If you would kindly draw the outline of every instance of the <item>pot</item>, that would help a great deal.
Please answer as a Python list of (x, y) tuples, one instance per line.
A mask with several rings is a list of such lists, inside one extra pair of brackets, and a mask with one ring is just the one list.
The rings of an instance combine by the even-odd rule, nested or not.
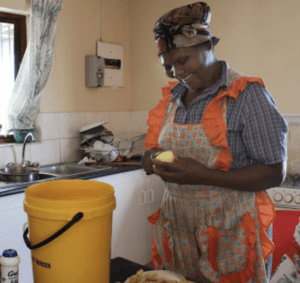
[(0, 177), (3, 181), (10, 182), (31, 182), (37, 180), (39, 175), (39, 170), (36, 168), (23, 167), (19, 166), (16, 166), (12, 167), (6, 167), (2, 169), (0, 169)]

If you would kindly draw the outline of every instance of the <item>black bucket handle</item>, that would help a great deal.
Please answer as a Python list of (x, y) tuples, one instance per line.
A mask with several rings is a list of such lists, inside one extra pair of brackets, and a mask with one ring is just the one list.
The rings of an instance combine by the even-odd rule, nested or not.
[(78, 212), (73, 218), (73, 219), (57, 232), (45, 240), (37, 244), (32, 246), (27, 236), (28, 234), (28, 225), (26, 228), (23, 234), (23, 238), (27, 247), (31, 250), (39, 248), (47, 244), (62, 234), (83, 217), (83, 213), (82, 212)]

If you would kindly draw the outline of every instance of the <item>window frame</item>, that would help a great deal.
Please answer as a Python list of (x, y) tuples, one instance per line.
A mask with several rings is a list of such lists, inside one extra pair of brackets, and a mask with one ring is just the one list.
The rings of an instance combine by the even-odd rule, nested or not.
[(15, 67), (15, 80), (20, 67), (20, 65), (22, 60), (26, 49), (27, 44), (26, 23), (26, 16), (22, 15), (3, 12), (0, 11), (0, 22), (11, 23), (9, 24), (14, 24), (14, 45)]
[[(21, 63), (22, 60), (24, 56), (27, 45), (27, 37), (26, 20), (26, 16), (24, 15), (17, 14), (4, 12), (0, 11), (0, 22), (14, 24), (14, 57), (15, 61), (14, 64), (14, 78), (16, 79)], [(12, 143), (12, 135), (8, 135), (6, 138), (4, 135), (0, 135), (0, 144), (5, 143)], [(2, 126), (0, 123), (0, 133), (1, 131)]]

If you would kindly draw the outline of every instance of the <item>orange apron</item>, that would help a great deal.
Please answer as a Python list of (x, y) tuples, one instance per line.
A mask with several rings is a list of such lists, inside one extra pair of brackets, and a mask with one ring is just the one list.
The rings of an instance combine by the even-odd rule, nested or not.
[[(165, 183), (165, 190), (162, 207), (147, 219), (153, 224), (154, 236), (152, 248), (152, 264), (155, 269), (168, 269), (182, 274), (188, 279), (200, 283), (202, 275), (212, 282), (268, 282), (265, 271), (265, 263), (275, 246), (265, 233), (274, 219), (275, 212), (273, 203), (265, 191), (259, 192), (246, 192), (218, 187), (198, 185), (179, 185), (175, 183)], [(226, 117), (227, 97), (231, 96), (236, 99), (241, 91), (245, 88), (248, 82), (257, 81), (263, 84), (261, 80), (254, 78), (243, 77), (231, 69), (228, 76), (229, 86), (228, 91), (220, 91), (208, 106), (204, 114), (202, 123), (194, 124), (182, 124), (174, 123), (176, 111), (176, 104), (170, 94), (171, 86), (164, 89), (164, 98), (155, 109), (150, 111), (148, 122), (150, 126), (147, 134), (146, 147), (158, 146), (166, 150), (174, 150), (178, 156), (194, 158), (209, 168), (227, 171), (232, 160), (226, 138)], [(153, 135), (156, 129), (153, 124), (159, 129), (159, 137)], [(162, 109), (164, 109), (163, 119), (158, 117)]]

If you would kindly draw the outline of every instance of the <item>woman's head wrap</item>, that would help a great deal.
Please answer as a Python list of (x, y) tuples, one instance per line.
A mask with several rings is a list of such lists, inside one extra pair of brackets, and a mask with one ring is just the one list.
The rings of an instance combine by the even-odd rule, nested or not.
[(159, 55), (165, 52), (167, 52), (175, 48), (188, 47), (202, 43), (211, 39), (213, 44), (216, 45), (220, 41), (216, 37), (212, 37), (209, 29), (209, 25), (211, 18), (211, 11), (209, 6), (203, 2), (196, 2), (196, 3), (183, 6), (172, 10), (163, 15), (156, 23), (154, 28), (155, 38)]

